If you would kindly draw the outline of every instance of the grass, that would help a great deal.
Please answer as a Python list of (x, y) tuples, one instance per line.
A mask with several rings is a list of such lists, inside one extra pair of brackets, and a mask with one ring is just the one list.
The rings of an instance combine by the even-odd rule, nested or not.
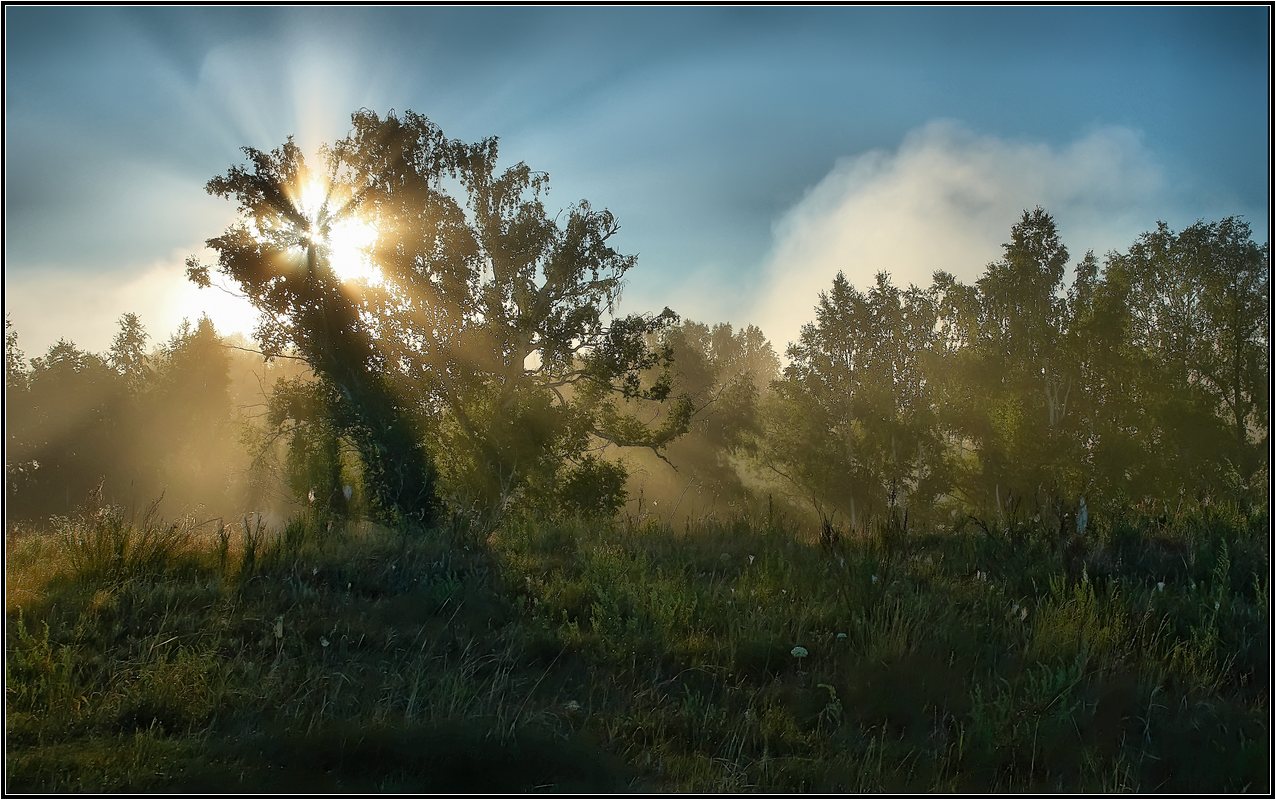
[(483, 542), (458, 524), (425, 537), (299, 518), (283, 528), (129, 520), (111, 509), (7, 538), (8, 791), (697, 791), (1084, 791), (1269, 792), (1270, 600), (1267, 518), (1206, 511), (1166, 521), (1133, 518), (1094, 526), (1080, 549), (1026, 527), (848, 538), (821, 547), (817, 533), (783, 521), (704, 521), (679, 527), (576, 519), (511, 518)]

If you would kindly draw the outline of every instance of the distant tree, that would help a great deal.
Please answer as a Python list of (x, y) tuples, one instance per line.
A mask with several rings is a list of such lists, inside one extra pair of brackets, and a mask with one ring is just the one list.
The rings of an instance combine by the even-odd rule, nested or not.
[(239, 446), (235, 411), (229, 392), (230, 357), (210, 318), (204, 316), (193, 327), (187, 320), (160, 346), (151, 361), (153, 368), (141, 395), (129, 394), (126, 406), (112, 414), (129, 434), (121, 439), (119, 464), (132, 464), (145, 493), (165, 492), (175, 504), (216, 503), (224, 508), (237, 477), (230, 466), (238, 461)]
[[(125, 389), (118, 374), (99, 356), (85, 351), (65, 340), (58, 340), (44, 356), (33, 359), (27, 398), (31, 412), (23, 436), (16, 441), (14, 451), (6, 454), (6, 460), (39, 464), (17, 506), (23, 515), (43, 515), (70, 512), (87, 494), (112, 476), (110, 466), (118, 449), (118, 413)], [(127, 476), (116, 476), (116, 480), (127, 480)]]
[(949, 364), (943, 371), (944, 419), (959, 446), (969, 447), (972, 458), (960, 457), (967, 500), (978, 509), (992, 508), (999, 516), (1023, 504), (1039, 512), (1048, 507), (1057, 512), (1067, 497), (1075, 501), (1077, 476), (1068, 479), (1083, 451), (1071, 426), (1076, 420), (1074, 405), (1079, 389), (1076, 356), (1067, 346), (1072, 307), (1063, 286), (1069, 254), (1059, 237), (1054, 218), (1039, 207), (1025, 212), (1012, 229), (1001, 259), (989, 265), (973, 287), (962, 286), (943, 272), (936, 276), (938, 319)]
[(20, 391), (26, 388), (29, 370), (24, 352), (19, 347), (17, 334), (10, 317), (6, 314), (5, 325), (5, 385), (7, 391)]
[[(663, 453), (665, 461), (635, 453), (625, 459), (641, 477), (640, 497), (677, 499), (666, 507), (692, 513), (734, 510), (738, 514), (750, 503), (745, 457), (755, 452), (762, 429), (761, 405), (772, 381), (779, 377), (779, 359), (758, 327), (747, 326), (737, 330), (727, 323), (708, 325), (692, 321), (685, 321), (648, 337), (652, 350), (667, 348), (672, 356), (670, 394), (683, 399), (695, 410), (685, 434), (669, 442)], [(645, 414), (658, 414), (655, 403), (649, 403)], [(661, 378), (659, 373), (650, 378), (653, 384)]]
[(15, 492), (23, 490), (39, 465), (31, 460), (29, 440), (33, 423), (33, 409), (28, 398), (29, 370), (25, 355), (18, 345), (18, 336), (11, 319), (6, 315), (5, 326), (5, 448), (6, 499), (12, 508)]
[[(530, 461), (594, 435), (657, 448), (686, 426), (680, 417), (655, 428), (638, 425), (612, 398), (659, 397), (667, 386), (642, 387), (637, 375), (666, 358), (645, 348), (643, 335), (671, 323), (673, 316), (611, 318), (624, 275), (635, 263), (608, 244), (618, 228), (612, 215), (583, 202), (555, 217), (543, 207), (547, 177), (520, 164), (498, 171), (496, 139), (470, 144), (447, 139), (429, 119), (411, 112), (383, 117), (365, 110), (354, 115), (351, 134), (321, 152), (320, 166), (312, 170), (292, 140), (270, 153), (246, 148), (249, 163), (209, 182), (209, 192), (238, 202), (241, 220), (208, 245), (218, 252), (218, 266), (265, 315), (257, 336), (269, 354), (294, 349), (339, 396), (339, 426), (357, 445), (375, 511), (425, 522), (433, 517), (435, 469), (425, 443), (450, 425), (469, 445), (475, 472), (498, 477), (506, 489), (518, 484), (530, 469), (525, 448), (504, 446), (499, 420), (528, 419), (522, 430), (538, 435)], [(344, 280), (334, 267), (335, 233), (352, 223), (374, 233), (366, 253), (376, 273), (371, 281)], [(209, 268), (191, 260), (189, 274), (197, 283), (209, 281)]]
[(149, 338), (137, 314), (129, 312), (123, 315), (119, 321), (120, 329), (114, 338), (108, 353), (109, 361), (114, 369), (122, 376), (131, 391), (136, 392), (144, 385), (149, 375), (149, 369), (146, 348), (146, 343)]
[(815, 321), (803, 327), (798, 341), (789, 347), (790, 363), (777, 387), (764, 458), (770, 467), (807, 491), (817, 506), (844, 513), (854, 527), (915, 505), (927, 507), (945, 487), (946, 475), (933, 397), (927, 378), (928, 361), (938, 344), (936, 294), (913, 287), (901, 292), (884, 272), (867, 293), (857, 291), (840, 272), (829, 291), (820, 295)]

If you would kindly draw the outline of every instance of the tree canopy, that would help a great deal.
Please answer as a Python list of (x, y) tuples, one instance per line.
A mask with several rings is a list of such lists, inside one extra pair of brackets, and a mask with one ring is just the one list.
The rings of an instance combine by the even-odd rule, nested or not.
[[(625, 414), (615, 399), (665, 398), (667, 382), (643, 387), (638, 374), (668, 362), (667, 354), (647, 347), (647, 335), (672, 323), (674, 314), (615, 316), (623, 276), (636, 262), (609, 244), (619, 227), (612, 215), (583, 201), (555, 215), (544, 207), (548, 178), (521, 163), (500, 170), (496, 138), (470, 143), (449, 139), (421, 114), (355, 113), (350, 134), (322, 150), (314, 168), (291, 139), (270, 153), (245, 147), (247, 162), (208, 182), (208, 192), (236, 201), (241, 219), (207, 244), (219, 254), (216, 269), (236, 283), (263, 314), (257, 335), (266, 353), (298, 352), (330, 390), (332, 417), (358, 447), (375, 506), (386, 519), (405, 517), (428, 523), (435, 504), (437, 442), (446, 437), (452, 478), (470, 475), (470, 491), (493, 503), (546, 469), (571, 468), (591, 436), (630, 446), (659, 447), (684, 429), (690, 408), (676, 403), (668, 423), (652, 428)], [(351, 225), (366, 231), (365, 273), (354, 280), (337, 260)], [(188, 275), (199, 284), (210, 281), (210, 267), (191, 259)], [(521, 445), (500, 434), (516, 427), (524, 437)]]

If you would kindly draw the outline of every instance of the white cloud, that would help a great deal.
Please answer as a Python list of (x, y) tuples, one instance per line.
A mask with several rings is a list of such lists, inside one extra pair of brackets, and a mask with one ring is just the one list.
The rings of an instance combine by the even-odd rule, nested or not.
[(939, 268), (970, 282), (1001, 254), (1001, 246), (1023, 210), (1040, 205), (1053, 214), (1075, 263), (1090, 248), (1098, 254), (1125, 247), (1170, 210), (1163, 207), (1166, 177), (1136, 133), (1125, 128), (1100, 128), (1062, 147), (978, 135), (952, 122), (933, 122), (908, 134), (896, 152), (872, 151), (843, 159), (773, 226), (773, 246), (764, 263), (752, 305), (741, 320), (758, 323), (780, 352), (810, 318), (820, 290), (826, 289), (839, 269), (859, 288), (869, 285), (878, 271), (889, 271), (896, 285), (927, 284)]

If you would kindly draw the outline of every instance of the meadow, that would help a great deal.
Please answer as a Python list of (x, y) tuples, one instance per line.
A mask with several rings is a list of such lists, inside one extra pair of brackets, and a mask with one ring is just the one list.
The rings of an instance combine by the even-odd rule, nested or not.
[(928, 532), (887, 525), (856, 535), (771, 514), (684, 522), (515, 514), (490, 531), (455, 513), (436, 530), (406, 531), (303, 514), (274, 530), (250, 521), (163, 519), (102, 505), (38, 527), (8, 529), (6, 572), (7, 791), (15, 792), (683, 791), (688, 792), (1270, 792), (1270, 558), (1267, 508), (1245, 513), (1218, 508), (1095, 520), (1083, 537), (1062, 538), (1032, 523), (993, 525), (972, 519)]

